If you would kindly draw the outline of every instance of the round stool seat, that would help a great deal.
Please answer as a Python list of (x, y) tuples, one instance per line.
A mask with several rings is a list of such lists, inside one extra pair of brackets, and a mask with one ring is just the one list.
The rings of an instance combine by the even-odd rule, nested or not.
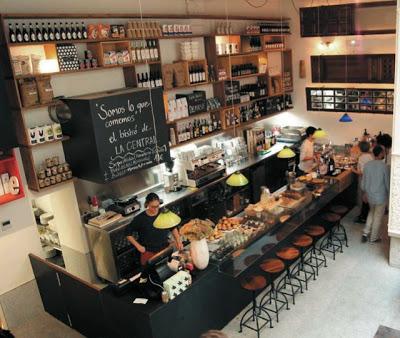
[(297, 248), (293, 247), (286, 247), (276, 252), (276, 256), (284, 260), (293, 260), (299, 257), (300, 256), (300, 252)]
[(330, 207), (330, 211), (337, 214), (342, 215), (342, 216), (346, 214), (349, 210), (346, 206), (342, 205), (333, 205)]
[(324, 219), (326, 221), (334, 223), (339, 221), (341, 220), (341, 216), (335, 213), (332, 213), (328, 212), (330, 213), (325, 213), (322, 215), (322, 219)]
[(321, 226), (309, 226), (305, 229), (305, 233), (310, 236), (314, 237), (318, 237), (323, 235), (324, 233), (325, 235), (325, 229)]
[(261, 265), (260, 263), (260, 267), (264, 272), (271, 273), (278, 273), (284, 270), (285, 269), (285, 265), (283, 261), (279, 259), (275, 258), (265, 260)]
[(243, 288), (250, 291), (256, 291), (264, 289), (266, 287), (267, 283), (266, 279), (262, 276), (258, 275), (252, 275), (243, 278), (240, 283), (241, 283), (242, 288)]
[(299, 247), (304, 248), (308, 247), (312, 245), (313, 241), (312, 237), (307, 235), (301, 235), (297, 237), (296, 237), (292, 244)]

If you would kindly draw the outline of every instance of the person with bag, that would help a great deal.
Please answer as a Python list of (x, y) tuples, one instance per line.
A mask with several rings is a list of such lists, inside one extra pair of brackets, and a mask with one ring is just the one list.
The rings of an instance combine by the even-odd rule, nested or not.
[(390, 178), (388, 166), (382, 161), (385, 155), (384, 150), (381, 146), (377, 145), (373, 150), (374, 160), (371, 161), (365, 164), (362, 178), (361, 187), (365, 194), (364, 197), (364, 201), (368, 201), (370, 209), (361, 240), (363, 243), (368, 241), (369, 238), (370, 243), (380, 242), (380, 231), (385, 210), (388, 199), (389, 193)]

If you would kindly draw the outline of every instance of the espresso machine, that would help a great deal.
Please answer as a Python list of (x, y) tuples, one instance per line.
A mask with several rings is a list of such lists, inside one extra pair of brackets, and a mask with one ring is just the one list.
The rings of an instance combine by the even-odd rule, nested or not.
[(215, 149), (211, 147), (204, 146), (203, 149), (185, 151), (179, 153), (177, 161), (180, 176), (182, 180), (182, 184), (189, 187), (201, 187), (221, 177), (225, 174), (225, 166), (223, 162), (224, 155), (224, 151), (220, 149)]

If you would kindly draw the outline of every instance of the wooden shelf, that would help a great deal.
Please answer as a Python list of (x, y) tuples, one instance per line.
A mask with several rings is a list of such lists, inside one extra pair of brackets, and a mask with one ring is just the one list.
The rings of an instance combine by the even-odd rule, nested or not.
[(251, 77), (267, 76), (267, 74), (266, 73), (255, 73), (251, 74), (245, 75), (233, 77), (232, 78), (228, 78), (227, 81), (234, 80), (232, 81), (237, 80), (238, 80)]
[(25, 107), (21, 107), (21, 111), (28, 111), (41, 108), (48, 107), (53, 105), (57, 105), (62, 103), (62, 102), (58, 100), (54, 100), (54, 101), (48, 103), (42, 104), (38, 104), (33, 106)]
[(193, 87), (209, 85), (212, 83), (210, 82), (202, 82), (200, 83), (190, 84), (186, 86), (175, 87), (171, 89), (165, 90), (164, 91), (164, 92), (168, 92), (176, 90), (192, 88)]
[(33, 148), (37, 148), (43, 146), (52, 144), (57, 143), (63, 142), (68, 140), (71, 138), (68, 136), (64, 135), (62, 139), (52, 140), (54, 141), (48, 141), (43, 143), (39, 143), (35, 145), (29, 145), (21, 144), (21, 146), (32, 149)]
[(281, 36), (289, 36), (292, 34), (290, 33), (281, 33), (283, 34), (275, 33), (259, 33), (249, 34), (245, 33), (247, 34), (241, 34), (241, 36), (253, 37), (254, 36), (274, 36), (272, 37), (276, 36), (280, 37)]
[(92, 68), (87, 68), (74, 70), (66, 71), (62, 71), (50, 73), (33, 74), (25, 75), (15, 76), (15, 79), (20, 79), (33, 78), (47, 76), (55, 76), (60, 75), (77, 73), (95, 71), (110, 69), (117, 68), (125, 68), (132, 67), (136, 64), (130, 63), (129, 64), (115, 65), (110, 65)]
[(31, 190), (36, 191), (38, 192), (49, 191), (53, 188), (56, 188), (62, 186), (66, 184), (75, 182), (78, 179), (74, 177), (72, 178), (53, 185), (47, 186), (49, 187), (34, 189), (30, 188)]
[(55, 244), (53, 244), (48, 241), (41, 239), (41, 243), (44, 245), (49, 246), (55, 249), (55, 250), (62, 251), (61, 247)]
[(276, 111), (260, 117), (256, 119), (253, 119), (249, 121), (245, 122), (241, 122), (237, 125), (228, 127), (223, 130), (225, 131), (229, 131), (229, 130), (241, 128), (246, 127), (255, 123), (266, 119), (277, 115), (288, 111), (294, 108), (288, 108), (281, 111)]
[(261, 50), (257, 51), (246, 52), (231, 54), (217, 55), (218, 58), (227, 57), (239, 57), (244, 56), (259, 55), (261, 53), (266, 52), (266, 50)]
[[(114, 42), (132, 40), (129, 38), (130, 39), (124, 38), (111, 38), (109, 39), (91, 39), (69, 40), (65, 40), (43, 41), (29, 42), (13, 43), (9, 43), (7, 44), (11, 47), (25, 46), (34, 45), (38, 45), (57, 44), (64, 44), (68, 43), (81, 44), (89, 43), (102, 42)], [(141, 39), (143, 38), (139, 38), (137, 39)]]
[(217, 130), (219, 131), (212, 132), (197, 138), (195, 138), (182, 142), (179, 143), (175, 145), (170, 146), (170, 149), (176, 148), (181, 146), (196, 142), (200, 140), (204, 140), (210, 137), (215, 136), (221, 134), (225, 132), (225, 130)]
[(206, 114), (211, 114), (217, 112), (218, 112), (222, 109), (220, 108), (216, 108), (218, 109), (208, 110), (209, 111), (195, 113), (188, 116), (177, 119), (171, 121), (167, 121), (165, 122), (169, 125), (177, 124), (175, 123), (186, 120), (191, 119), (196, 116)]
[(203, 38), (208, 36), (209, 35), (199, 34), (194, 34), (190, 35), (180, 35), (164, 36), (157, 38), (161, 40), (174, 39), (182, 39), (199, 38)]

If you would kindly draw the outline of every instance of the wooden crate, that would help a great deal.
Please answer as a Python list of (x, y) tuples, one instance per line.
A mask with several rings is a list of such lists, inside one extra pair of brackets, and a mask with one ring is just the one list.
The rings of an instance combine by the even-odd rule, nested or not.
[(122, 50), (128, 50), (129, 56), (130, 58), (131, 56), (131, 51), (130, 42), (128, 41), (109, 41), (105, 42), (91, 43), (87, 45), (88, 49), (92, 52), (93, 56), (97, 59), (99, 67), (100, 66), (101, 66), (105, 67), (110, 66), (105, 64), (104, 59), (104, 54), (105, 52), (114, 51), (118, 52)]

